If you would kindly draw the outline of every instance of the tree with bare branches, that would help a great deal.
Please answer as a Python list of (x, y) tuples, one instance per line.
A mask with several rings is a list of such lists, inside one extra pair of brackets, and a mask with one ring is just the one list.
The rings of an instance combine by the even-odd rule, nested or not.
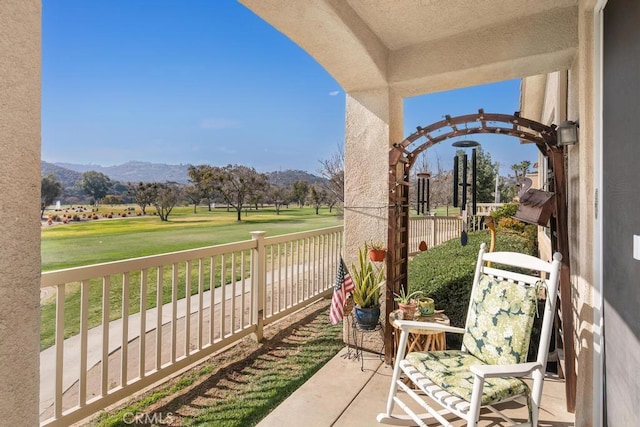
[(180, 201), (181, 193), (179, 186), (173, 183), (168, 183), (164, 184), (156, 184), (158, 189), (157, 196), (154, 202), (155, 209), (160, 217), (161, 221), (168, 221), (168, 217), (175, 205)]
[(321, 165), (319, 172), (327, 181), (326, 187), (328, 191), (332, 196), (335, 199), (340, 203), (344, 203), (344, 149), (343, 145), (339, 145), (336, 151), (327, 159), (319, 161)]
[(141, 208), (143, 215), (146, 215), (146, 207), (152, 205), (155, 201), (157, 197), (158, 190), (157, 183), (146, 183), (140, 182), (136, 185), (129, 183), (128, 186), (129, 186), (128, 193), (133, 197), (135, 201)]
[(258, 173), (255, 169), (240, 165), (228, 165), (223, 167), (213, 167), (210, 174), (214, 189), (221, 195), (228, 205), (232, 206), (237, 211), (237, 220), (241, 222), (241, 213), (246, 204), (251, 202), (254, 192), (262, 191), (262, 183), (267, 181), (263, 174)]

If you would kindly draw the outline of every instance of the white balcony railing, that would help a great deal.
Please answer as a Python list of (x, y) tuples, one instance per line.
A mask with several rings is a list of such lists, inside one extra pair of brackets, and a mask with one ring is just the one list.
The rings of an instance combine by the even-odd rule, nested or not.
[[(252, 233), (252, 240), (146, 257), (42, 273), (41, 288), (54, 288), (56, 309), (55, 322), (55, 344), (41, 352), (41, 426), (60, 426), (72, 424), (224, 348), (250, 334), (260, 341), (264, 326), (298, 309), (314, 300), (331, 294), (343, 242), (343, 226), (339, 226), (313, 231), (266, 238), (262, 232)], [(66, 310), (72, 304), (79, 304), (79, 318), (71, 319)]]
[[(343, 226), (338, 226), (314, 231), (269, 237), (260, 232), (252, 233), (252, 240), (139, 258), (43, 273), (40, 288), (52, 288), (55, 295), (55, 344), (41, 352), (40, 375), (41, 380), (40, 411), (42, 427), (69, 425), (169, 376), (249, 335), (260, 341), (264, 327), (319, 298), (330, 296), (343, 246)], [(416, 253), (422, 240), (432, 247), (459, 236), (462, 229), (460, 217), (422, 217), (410, 219), (410, 253)], [(72, 305), (79, 305), (79, 314), (73, 319), (71, 313), (78, 310), (65, 310)]]
[(420, 252), (419, 245), (423, 240), (429, 248), (433, 247), (455, 238), (459, 238), (462, 231), (462, 220), (458, 217), (423, 216), (425, 217), (414, 217), (410, 218), (409, 236), (409, 253), (414, 254)]

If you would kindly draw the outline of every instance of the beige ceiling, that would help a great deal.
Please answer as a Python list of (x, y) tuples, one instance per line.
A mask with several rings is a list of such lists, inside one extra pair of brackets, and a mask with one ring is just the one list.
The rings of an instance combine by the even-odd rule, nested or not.
[(348, 4), (362, 19), (390, 50), (394, 50), (428, 41), (449, 37), (460, 33), (471, 32), (482, 28), (495, 26), (505, 22), (521, 19), (524, 14), (534, 15), (553, 9), (576, 6), (577, 0), (531, 0), (527, 1), (509, 0), (411, 0), (403, 1), (381, 0), (347, 0)]
[(310, 53), (348, 92), (361, 91), (389, 87), (404, 97), (478, 84), (545, 73), (569, 68), (574, 59), (577, 46), (577, 0), (238, 0)]

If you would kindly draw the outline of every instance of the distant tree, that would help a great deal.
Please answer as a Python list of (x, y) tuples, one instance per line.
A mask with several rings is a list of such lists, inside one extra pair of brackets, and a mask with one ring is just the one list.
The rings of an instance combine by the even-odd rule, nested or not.
[(250, 200), (257, 188), (260, 188), (264, 179), (263, 174), (259, 174), (255, 169), (240, 165), (228, 165), (224, 167), (213, 167), (211, 177), (214, 185), (214, 189), (219, 193), (228, 205), (233, 207), (237, 213), (237, 220), (241, 221), (241, 211)]
[(176, 204), (180, 201), (181, 193), (179, 186), (168, 183), (166, 184), (157, 184), (157, 196), (154, 202), (154, 205), (160, 217), (161, 221), (168, 221), (169, 215)]
[(103, 196), (102, 203), (105, 204), (114, 205), (123, 203), (123, 200), (121, 196), (109, 194), (104, 197)]
[(440, 206), (446, 206), (448, 215), (448, 207), (452, 205), (453, 201), (453, 194), (452, 190), (453, 182), (453, 175), (451, 170), (445, 171), (441, 163), (439, 156), (436, 155), (436, 174), (430, 178), (430, 203), (433, 208)]
[(529, 169), (531, 165), (530, 161), (525, 160), (511, 165), (511, 168), (514, 172), (514, 177), (507, 177), (502, 179), (502, 182), (499, 187), (500, 199), (505, 202), (513, 201), (518, 194), (521, 186), (526, 176), (529, 172)]
[[(199, 197), (198, 202), (203, 199), (207, 199), (208, 209), (211, 212), (211, 205), (214, 195), (214, 184), (212, 180), (213, 172), (213, 166), (202, 164), (197, 166), (189, 165), (187, 172), (189, 176), (189, 180), (194, 188), (189, 190), (190, 194), (190, 199), (197, 197), (196, 193), (199, 193)], [(195, 205), (194, 207), (194, 213), (195, 211)]]
[(335, 153), (332, 154), (330, 158), (319, 161), (321, 165), (319, 172), (326, 180), (325, 186), (328, 192), (333, 196), (332, 198), (342, 203), (344, 202), (344, 148), (342, 144), (340, 144)]
[(514, 172), (516, 181), (518, 185), (521, 185), (525, 178), (527, 173), (529, 173), (529, 168), (531, 165), (531, 161), (524, 160), (519, 163), (511, 165), (511, 168)]
[(82, 200), (80, 198), (72, 196), (68, 196), (70, 197), (65, 197), (66, 203), (72, 205), (77, 205), (82, 204)]
[(320, 186), (316, 184), (312, 184), (310, 188), (310, 200), (312, 205), (315, 209), (316, 216), (318, 215), (320, 206), (325, 202), (327, 198), (327, 194), (325, 189)]
[(146, 183), (140, 182), (136, 185), (129, 183), (129, 188), (128, 192), (133, 198), (136, 204), (138, 204), (141, 208), (143, 215), (146, 215), (146, 207), (152, 205), (155, 201), (157, 197), (158, 193), (158, 183)]
[(284, 205), (288, 205), (291, 197), (291, 191), (282, 185), (275, 184), (270, 186), (270, 190), (269, 192), (270, 198), (275, 207), (277, 216), (279, 215), (281, 207)]
[(509, 203), (513, 201), (517, 195), (519, 190), (519, 186), (513, 177), (510, 176), (506, 178), (502, 177), (499, 188), (500, 196), (500, 200), (505, 203)]
[[(475, 148), (477, 157), (477, 172), (476, 177), (477, 203), (490, 203), (494, 201), (495, 183), (495, 177), (497, 173), (497, 168), (495, 163), (491, 161), (491, 155), (485, 152), (481, 147)], [(467, 179), (467, 183), (471, 184), (472, 180), (471, 155), (469, 152), (468, 156)], [(457, 150), (456, 154), (461, 160), (464, 153), (465, 155), (465, 150)], [(470, 204), (471, 201), (470, 192), (467, 199)], [(467, 191), (471, 192), (471, 185), (468, 185)], [(462, 168), (462, 164), (460, 164), (460, 171)]]
[(133, 201), (132, 197), (129, 194), (128, 189), (129, 191), (129, 186), (125, 183), (118, 181), (112, 181), (112, 185), (110, 190), (110, 194), (111, 194), (121, 197), (123, 203), (129, 203)]
[(56, 178), (54, 174), (49, 174), (41, 178), (41, 217), (44, 216), (44, 212), (47, 206), (51, 205), (63, 192), (63, 187), (61, 182)]
[(258, 210), (258, 205), (264, 203), (269, 197), (270, 184), (269, 183), (266, 174), (262, 174), (258, 173), (254, 182), (253, 187), (249, 194), (248, 199), (251, 204), (255, 207), (255, 210)]
[(292, 188), (295, 201), (297, 202), (299, 207), (303, 207), (309, 191), (309, 184), (305, 180), (301, 181), (297, 181), (292, 184)]
[(193, 212), (197, 214), (197, 207), (202, 199), (202, 192), (194, 185), (189, 185), (184, 188), (183, 191), (184, 196), (193, 204)]
[(477, 199), (478, 203), (492, 203), (495, 199), (495, 179), (498, 171), (497, 164), (492, 161), (490, 153), (486, 152), (479, 146), (477, 149)]
[(108, 176), (100, 172), (94, 171), (87, 171), (82, 174), (80, 186), (84, 192), (92, 198), (92, 204), (97, 205), (101, 199), (107, 195), (111, 187), (112, 183)]

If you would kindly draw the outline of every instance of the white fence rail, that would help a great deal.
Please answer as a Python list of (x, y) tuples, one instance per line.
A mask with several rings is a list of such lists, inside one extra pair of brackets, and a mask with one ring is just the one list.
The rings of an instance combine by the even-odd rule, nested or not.
[(429, 248), (439, 245), (449, 240), (459, 237), (462, 230), (462, 220), (458, 217), (423, 216), (425, 217), (414, 217), (410, 218), (409, 236), (409, 253), (414, 254), (420, 251), (419, 246), (423, 240)]
[(485, 216), (489, 215), (501, 207), (504, 206), (504, 203), (477, 203), (476, 206), (476, 212), (478, 216)]
[[(425, 216), (423, 217), (414, 217), (410, 218), (409, 238), (409, 254), (413, 255), (420, 252), (419, 246), (421, 242), (425, 242), (428, 248), (434, 247), (452, 239), (459, 238), (461, 234), (463, 220), (459, 217)], [(484, 219), (484, 215), (468, 216), (467, 220), (466, 231), (471, 232), (481, 231), (487, 229)], [(492, 211), (503, 204), (483, 204), (486, 205), (491, 205)]]
[[(41, 426), (66, 426), (82, 419), (134, 393), (251, 334), (260, 341), (263, 326), (285, 316), (316, 299), (330, 295), (343, 243), (343, 226), (266, 238), (263, 232), (252, 233), (252, 240), (146, 257), (42, 273), (41, 288), (55, 287), (55, 344), (41, 352)], [(72, 305), (79, 305), (79, 316), (70, 316)]]

